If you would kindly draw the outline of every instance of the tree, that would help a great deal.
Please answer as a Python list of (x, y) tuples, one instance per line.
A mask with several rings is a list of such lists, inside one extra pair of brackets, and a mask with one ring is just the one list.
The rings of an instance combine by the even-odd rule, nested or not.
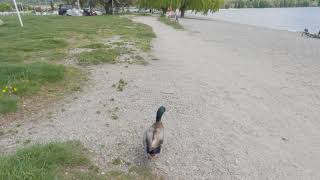
[(134, 2), (134, 0), (113, 0), (113, 3), (112, 0), (98, 0), (100, 4), (104, 6), (106, 13), (107, 14), (112, 14), (112, 4), (115, 7), (120, 7), (129, 6), (133, 4)]
[(52, 0), (50, 2), (50, 4), (51, 10), (54, 11), (54, 5)]
[(181, 17), (185, 17), (184, 16), (186, 10), (191, 10), (197, 12), (202, 12), (206, 13), (210, 12), (214, 12), (220, 9), (220, 5), (223, 5), (223, 0), (200, 0), (202, 1), (196, 0), (181, 0), (181, 3), (178, 5), (180, 5)]
[(112, 8), (112, 0), (100, 0), (101, 4), (103, 4), (104, 8), (105, 8), (106, 14), (112, 14), (113, 9)]
[(0, 3), (0, 12), (9, 11), (11, 10), (11, 8), (10, 4), (6, 3)]
[(139, 0), (138, 3), (141, 9), (142, 8), (147, 8), (160, 9), (164, 12), (162, 13), (166, 13), (167, 9), (171, 6), (173, 8), (178, 8), (178, 6), (177, 5), (182, 1), (180, 0)]
[(147, 8), (161, 9), (165, 13), (168, 8), (170, 7), (173, 9), (179, 8), (181, 12), (181, 17), (185, 17), (184, 16), (186, 10), (191, 10), (197, 12), (203, 12), (205, 13), (217, 11), (220, 7), (220, 5), (223, 5), (223, 0), (139, 0), (138, 2), (140, 6), (140, 7)]

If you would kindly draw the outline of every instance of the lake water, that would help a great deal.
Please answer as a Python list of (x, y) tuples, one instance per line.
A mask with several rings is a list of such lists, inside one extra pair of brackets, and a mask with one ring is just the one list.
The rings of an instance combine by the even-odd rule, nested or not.
[[(313, 33), (318, 33), (320, 29), (320, 7), (308, 7), (306, 8), (261, 8), (255, 9), (257, 8), (245, 9), (223, 9), (218, 12), (214, 13), (209, 13), (207, 17), (222, 20), (245, 24), (258, 26), (271, 28), (276, 29), (292, 31), (298, 31), (298, 32), (302, 31), (306, 28)], [(202, 16), (201, 14), (197, 14), (197, 16)]]

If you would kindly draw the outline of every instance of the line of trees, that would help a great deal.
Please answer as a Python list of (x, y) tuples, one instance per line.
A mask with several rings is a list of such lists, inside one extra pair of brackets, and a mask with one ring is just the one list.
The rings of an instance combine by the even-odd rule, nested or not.
[[(10, 5), (10, 3), (4, 2), (2, 3), (0, 3), (0, 12), (9, 12), (15, 9), (15, 8), (12, 2)], [(19, 3), (17, 3), (17, 6), (20, 11), (30, 9), (34, 9), (30, 6)]]
[[(106, 12), (106, 14), (112, 14), (112, 3), (114, 7), (127, 7), (135, 4), (135, 0), (113, 0), (113, 3), (112, 0), (79, 0), (80, 6), (80, 7), (84, 8), (85, 7), (90, 7), (94, 8), (98, 6), (103, 6)], [(72, 5), (76, 4), (77, 0), (62, 0), (67, 4), (72, 4)]]
[(269, 8), (273, 7), (277, 8), (286, 7), (305, 7), (316, 6), (320, 6), (320, 0), (226, 0), (224, 6), (226, 8)]
[(0, 3), (0, 12), (10, 11), (11, 9), (11, 5), (8, 3)]
[[(80, 6), (81, 8), (92, 7), (92, 8), (99, 7), (103, 6), (107, 14), (112, 14), (112, 0), (79, 0)], [(76, 5), (77, 1), (78, 0), (36, 0), (38, 1), (32, 0), (19, 0), (22, 4), (26, 6), (29, 5), (35, 5), (33, 6), (40, 5), (49, 5), (53, 6), (53, 3), (57, 5), (58, 4), (63, 4)], [(136, 0), (113, 0), (113, 3), (114, 7), (126, 7), (134, 5), (136, 2)], [(0, 12), (9, 11), (13, 9), (13, 5), (12, 0), (0, 0)]]
[(167, 8), (178, 9), (181, 11), (181, 17), (185, 17), (184, 16), (186, 10), (191, 10), (197, 12), (205, 12), (203, 13), (213, 12), (217, 11), (221, 6), (223, 6), (224, 1), (222, 0), (138, 0), (139, 7), (144, 8), (161, 9), (164, 13), (169, 9)]

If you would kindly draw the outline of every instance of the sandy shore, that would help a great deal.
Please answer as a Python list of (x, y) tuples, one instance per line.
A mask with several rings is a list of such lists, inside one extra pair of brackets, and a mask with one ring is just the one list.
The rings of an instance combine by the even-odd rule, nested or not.
[(320, 110), (320, 48), (320, 40), (299, 37), (300, 34), (217, 21), (197, 20), (190, 19), (182, 20), (182, 25), (187, 28), (187, 32), (174, 32), (149, 19), (142, 21), (152, 26), (158, 36), (154, 48), (156, 56), (164, 62), (166, 70), (160, 77), (173, 84), (168, 88), (173, 94), (171, 98), (173, 111), (169, 112), (167, 118), (168, 134), (167, 139), (168, 157), (174, 159), (170, 165), (176, 166), (173, 171), (174, 177), (188, 177), (210, 179), (222, 179), (319, 179), (320, 157), (320, 124), (319, 120)]
[[(298, 34), (218, 21), (184, 19), (180, 21), (187, 30), (178, 32), (150, 17), (140, 17), (136, 20), (152, 26), (158, 37), (153, 41), (154, 46), (152, 54), (160, 60), (151, 62), (148, 66), (131, 65), (127, 68), (123, 65), (99, 65), (91, 68), (90, 85), (81, 93), (73, 96), (29, 118), (26, 123), (16, 129), (20, 131), (14, 136), (0, 136), (0, 152), (5, 152), (20, 145), (28, 138), (33, 142), (58, 140), (79, 139), (91, 150), (96, 153), (95, 163), (106, 169), (114, 168), (111, 162), (113, 158), (120, 157), (126, 162), (149, 166), (169, 179), (316, 179), (320, 179), (320, 60), (320, 41), (302, 37)], [(160, 159), (150, 162), (144, 158), (142, 143), (143, 132), (155, 120), (155, 111), (161, 105), (166, 106), (167, 111), (163, 119), (165, 130), (165, 143)], [(128, 85), (123, 92), (118, 92), (110, 86), (121, 78), (127, 81)], [(119, 119), (114, 121), (110, 115), (117, 106)]]

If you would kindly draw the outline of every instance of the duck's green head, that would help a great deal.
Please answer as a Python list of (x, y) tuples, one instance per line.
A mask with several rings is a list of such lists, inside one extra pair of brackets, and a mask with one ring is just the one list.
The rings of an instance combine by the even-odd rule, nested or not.
[(157, 123), (159, 121), (161, 121), (162, 116), (166, 110), (167, 109), (163, 106), (162, 106), (158, 109), (156, 119)]

